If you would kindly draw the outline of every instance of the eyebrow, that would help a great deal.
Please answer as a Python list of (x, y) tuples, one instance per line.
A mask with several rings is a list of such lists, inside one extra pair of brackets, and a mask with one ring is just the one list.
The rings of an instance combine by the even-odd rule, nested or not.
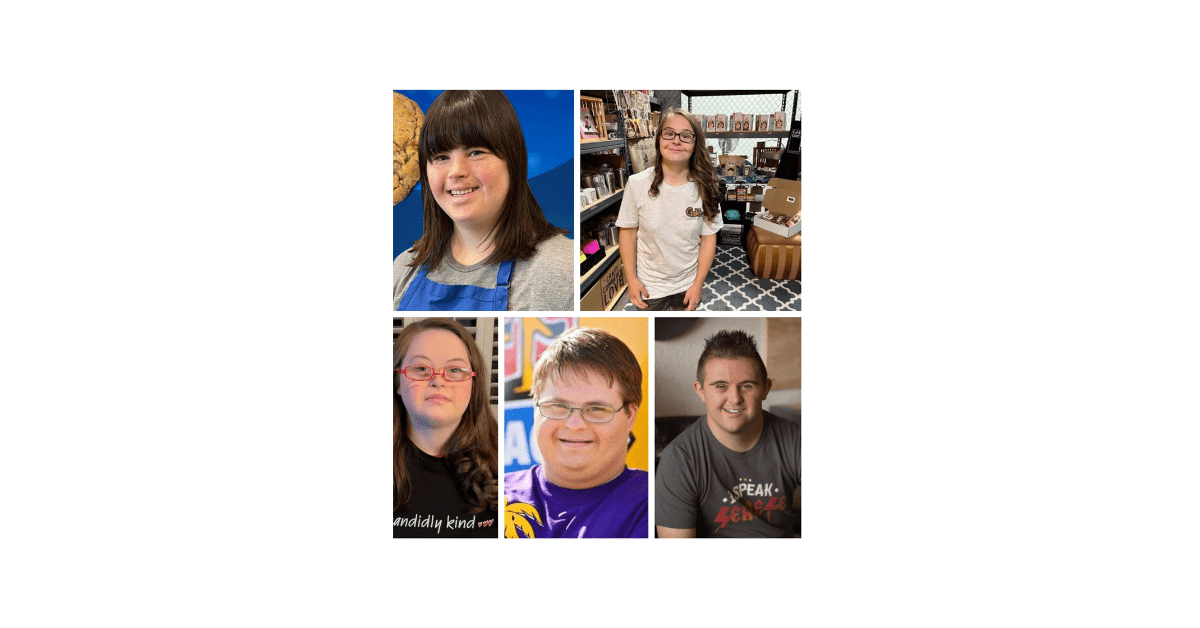
[[(593, 400), (582, 403), (582, 406), (596, 405), (610, 407), (617, 407), (621, 404), (613, 404), (605, 400)], [(569, 401), (556, 397), (547, 397), (540, 400), (544, 403), (559, 403), (565, 405), (572, 405)]]
[[(408, 359), (413, 360), (420, 358), (428, 361), (433, 362), (432, 358), (422, 355), (413, 355), (408, 357)], [(461, 358), (452, 358), (446, 362), (458, 362), (469, 363), (468, 361)]]
[[(724, 384), (728, 384), (727, 380), (716, 380), (709, 382), (709, 385)], [(739, 385), (748, 383), (755, 384), (759, 384), (759, 380), (744, 380), (740, 382), (739, 381)]]

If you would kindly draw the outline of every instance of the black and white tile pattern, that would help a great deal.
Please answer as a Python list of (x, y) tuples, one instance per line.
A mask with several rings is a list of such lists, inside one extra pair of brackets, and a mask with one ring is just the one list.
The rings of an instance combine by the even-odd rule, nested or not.
[[(745, 250), (739, 247), (727, 247), (719, 246), (702, 292), (702, 302), (696, 311), (736, 311), (741, 310), (764, 311), (801, 311), (801, 280), (789, 280), (759, 279), (754, 276)], [(629, 302), (627, 293), (622, 299), (623, 311), (637, 311), (636, 307)]]

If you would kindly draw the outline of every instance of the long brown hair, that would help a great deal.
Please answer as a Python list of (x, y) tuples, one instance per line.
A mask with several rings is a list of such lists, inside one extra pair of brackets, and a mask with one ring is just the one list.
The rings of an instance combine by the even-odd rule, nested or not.
[(527, 150), (519, 120), (513, 107), (501, 91), (444, 91), (430, 106), (421, 129), (419, 144), (419, 165), (424, 215), (423, 236), (412, 245), (416, 255), (410, 267), (426, 265), (432, 270), (441, 264), (448, 239), (454, 227), (453, 221), (436, 203), (428, 180), (427, 163), (436, 155), (462, 147), (483, 147), (493, 152), (506, 164), (509, 177), (508, 191), (498, 220), (488, 235), (494, 242), (492, 253), (482, 262), (492, 264), (511, 259), (527, 259), (535, 253), (539, 244), (548, 238), (568, 232), (547, 221), (528, 184)]
[(660, 115), (660, 124), (655, 136), (656, 159), (653, 178), (648, 194), (655, 198), (659, 192), (659, 187), (663, 180), (661, 145), (661, 136), (666, 123), (671, 116), (678, 115), (686, 119), (691, 126), (694, 134), (694, 147), (689, 162), (689, 180), (694, 181), (699, 189), (705, 220), (711, 223), (718, 214), (720, 195), (712, 165), (708, 155), (703, 127), (699, 120), (689, 112), (679, 108), (669, 108)]
[[(452, 319), (433, 318), (420, 320), (405, 326), (393, 343), (394, 368), (398, 368), (413, 340), (419, 333), (430, 330), (446, 330), (458, 336), (467, 349), (471, 368), (476, 374), (472, 381), (470, 400), (461, 421), (451, 436), (444, 459), (453, 470), (457, 479), (461, 495), (478, 513), (488, 509), (497, 510), (497, 421), (490, 405), (490, 364), (485, 364), (473, 337), (462, 325)], [(405, 459), (411, 444), (405, 434), (409, 415), (398, 392), (401, 374), (393, 371), (394, 428), (394, 512), (408, 502), (412, 489)]]

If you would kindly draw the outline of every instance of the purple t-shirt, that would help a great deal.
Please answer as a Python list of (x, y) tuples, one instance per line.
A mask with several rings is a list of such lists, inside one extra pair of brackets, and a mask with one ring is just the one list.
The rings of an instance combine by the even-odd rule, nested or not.
[(602, 485), (586, 489), (566, 489), (550, 483), (544, 476), (541, 464), (528, 469), (505, 474), (505, 536), (509, 538), (648, 538), (648, 475), (646, 471), (626, 468), (619, 476)]

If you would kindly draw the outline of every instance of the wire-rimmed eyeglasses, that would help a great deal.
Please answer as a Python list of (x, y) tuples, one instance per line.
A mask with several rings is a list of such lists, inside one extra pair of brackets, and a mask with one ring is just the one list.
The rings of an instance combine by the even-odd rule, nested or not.
[(427, 381), (431, 379), (436, 375), (440, 375), (444, 381), (451, 382), (459, 382), (471, 379), (476, 373), (468, 368), (456, 367), (447, 367), (439, 371), (430, 367), (422, 366), (410, 366), (395, 370), (411, 380), (418, 381)]
[(582, 407), (573, 407), (563, 403), (553, 402), (537, 402), (536, 405), (541, 415), (547, 418), (558, 420), (564, 420), (569, 418), (572, 412), (579, 410), (582, 418), (586, 421), (592, 423), (607, 423), (612, 421), (618, 410), (607, 406), (593, 405)]
[(685, 131), (677, 134), (674, 130), (668, 129), (664, 129), (661, 134), (662, 138), (668, 140), (674, 140), (678, 134), (678, 136), (681, 142), (686, 143), (690, 143), (694, 141), (695, 137), (693, 133)]

